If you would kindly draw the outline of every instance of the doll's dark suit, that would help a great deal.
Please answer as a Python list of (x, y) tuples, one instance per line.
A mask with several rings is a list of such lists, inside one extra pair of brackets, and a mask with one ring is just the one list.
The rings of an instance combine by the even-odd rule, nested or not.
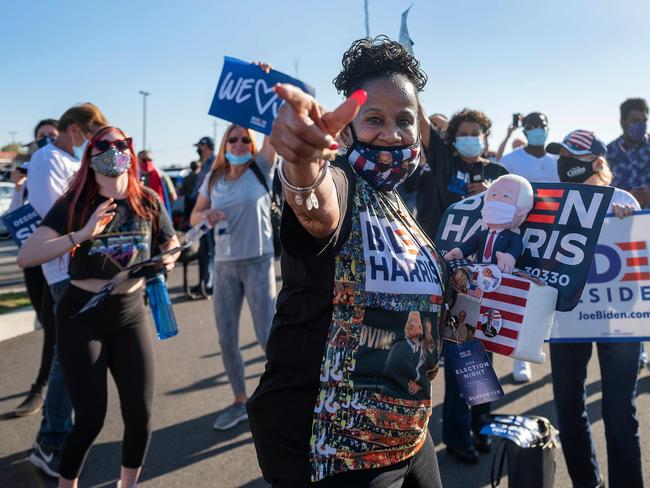
[(459, 245), (464, 258), (476, 253), (476, 263), (486, 263), (497, 264), (497, 252), (502, 252), (512, 255), (516, 261), (521, 255), (523, 251), (522, 236), (508, 229), (504, 229), (494, 235), (491, 254), (489, 260), (485, 260), (484, 253), (491, 232), (495, 232), (487, 228), (478, 231), (465, 242)]

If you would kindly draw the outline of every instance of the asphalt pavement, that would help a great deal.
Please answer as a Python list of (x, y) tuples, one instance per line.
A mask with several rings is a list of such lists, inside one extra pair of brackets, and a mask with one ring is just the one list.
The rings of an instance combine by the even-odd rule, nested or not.
[[(179, 336), (156, 343), (156, 393), (152, 423), (154, 432), (139, 486), (143, 488), (166, 487), (266, 487), (258, 467), (248, 424), (244, 423), (224, 433), (211, 429), (215, 416), (232, 402), (232, 393), (224, 371), (213, 316), (211, 300), (189, 301), (182, 297), (181, 273), (178, 268), (171, 274), (170, 293), (175, 303), (174, 308), (180, 327)], [(42, 341), (42, 331), (36, 331), (0, 343), (0, 488), (30, 488), (53, 487), (57, 484), (33, 467), (27, 459), (39, 427), (40, 415), (17, 419), (9, 414), (27, 392), (36, 374)], [(505, 398), (495, 404), (498, 413), (541, 415), (555, 421), (549, 363), (533, 366), (533, 382), (522, 385), (512, 384), (511, 373), (512, 360), (495, 355), (495, 368), (506, 393)], [(110, 380), (108, 413), (104, 427), (88, 457), (81, 478), (80, 487), (114, 487), (119, 474), (122, 427), (116, 389)], [(492, 454), (482, 454), (480, 464), (473, 466), (462, 465), (445, 453), (441, 440), (441, 425), (444, 379), (441, 373), (434, 382), (433, 391), (434, 406), (430, 428), (436, 447), (444, 486), (451, 488), (488, 486)], [(592, 358), (588, 379), (588, 406), (601, 469), (606, 480), (607, 472), (598, 363)], [(264, 368), (264, 353), (256, 342), (249, 311), (245, 304), (241, 322), (241, 347), (245, 359), (248, 392), (253, 391)], [(650, 487), (650, 371), (646, 370), (640, 375), (638, 401), (646, 482)], [(561, 451), (557, 451), (556, 487), (571, 487)], [(4, 266), (0, 245), (0, 276), (10, 278), (20, 274)], [(196, 267), (192, 265), (190, 276), (196, 282)], [(501, 486), (508, 486), (505, 478)]]

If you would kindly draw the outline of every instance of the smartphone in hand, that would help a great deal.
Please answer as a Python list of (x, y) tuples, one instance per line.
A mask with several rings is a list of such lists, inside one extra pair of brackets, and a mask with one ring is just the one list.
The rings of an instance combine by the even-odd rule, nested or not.
[(519, 113), (513, 113), (512, 119), (512, 123), (513, 127), (517, 128), (520, 127), (520, 120), (521, 114)]
[(484, 164), (480, 163), (474, 163), (470, 164), (469, 171), (469, 177), (470, 183), (476, 183), (485, 180)]

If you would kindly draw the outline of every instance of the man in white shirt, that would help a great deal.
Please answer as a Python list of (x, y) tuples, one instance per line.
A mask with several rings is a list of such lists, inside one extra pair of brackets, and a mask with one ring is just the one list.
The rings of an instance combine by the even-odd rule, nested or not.
[[(499, 162), (511, 173), (524, 177), (530, 182), (560, 182), (557, 170), (557, 156), (548, 154), (545, 149), (545, 145), (548, 134), (548, 120), (545, 114), (538, 112), (532, 112), (524, 118), (522, 124), (527, 141), (527, 145), (518, 148), (503, 157)], [(529, 382), (532, 378), (532, 371), (529, 363), (515, 359), (513, 367), (513, 379), (517, 382)]]
[(545, 145), (548, 134), (548, 121), (547, 116), (539, 112), (532, 112), (525, 117), (522, 124), (527, 141), (527, 145), (518, 148), (501, 158), (499, 162), (511, 173), (524, 177), (530, 182), (559, 182), (557, 171), (557, 156), (546, 153)]
[[(94, 104), (86, 103), (68, 109), (60, 118), (58, 124), (59, 134), (53, 142), (47, 144), (32, 155), (28, 169), (27, 188), (31, 205), (43, 219), (54, 204), (66, 191), (70, 181), (79, 168), (88, 140), (100, 128), (109, 123), (98, 108)], [(55, 348), (43, 411), (43, 418), (33, 451), (30, 456), (30, 461), (48, 475), (58, 478), (58, 468), (61, 450), (66, 437), (72, 426), (72, 405), (66, 388)], [(55, 309), (70, 281), (67, 272), (68, 260), (66, 255), (62, 260), (58, 258), (42, 265), (43, 273), (50, 289)]]

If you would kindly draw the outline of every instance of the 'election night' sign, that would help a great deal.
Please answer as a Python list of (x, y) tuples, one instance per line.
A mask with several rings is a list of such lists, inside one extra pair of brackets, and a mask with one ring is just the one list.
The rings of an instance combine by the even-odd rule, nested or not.
[[(598, 238), (613, 192), (613, 188), (580, 184), (556, 183), (532, 183), (535, 194), (534, 207), (521, 227), (523, 254), (517, 261), (516, 266), (538, 277), (558, 290), (557, 311), (571, 311), (578, 303), (588, 275)], [(483, 203), (482, 194), (458, 202), (448, 208), (442, 218), (435, 241), (439, 250), (449, 251), (472, 236), (481, 226), (480, 213)]]
[(313, 96), (315, 91), (312, 87), (296, 79), (278, 71), (272, 70), (267, 75), (259, 66), (231, 57), (225, 57), (223, 69), (209, 110), (209, 114), (266, 134), (270, 134), (273, 121), (277, 117), (278, 110), (283, 101), (274, 93), (273, 88), (277, 83), (286, 83), (294, 85)]
[(631, 341), (650, 340), (650, 240), (647, 235), (650, 224), (650, 211), (635, 212), (633, 216), (622, 219), (611, 216), (606, 217), (598, 242), (585, 287), (579, 304), (572, 311), (556, 313), (550, 342), (613, 341)]
[(31, 205), (27, 204), (11, 212), (4, 214), (1, 218), (16, 244), (20, 247), (24, 241), (28, 239), (38, 226), (41, 220), (41, 218)]
[(445, 357), (446, 362), (445, 367), (452, 371), (461, 392), (467, 404), (472, 406), (498, 400), (504, 397), (504, 392), (483, 346), (480, 341), (474, 339), (461, 344), (447, 343), (446, 347), (451, 351)]

